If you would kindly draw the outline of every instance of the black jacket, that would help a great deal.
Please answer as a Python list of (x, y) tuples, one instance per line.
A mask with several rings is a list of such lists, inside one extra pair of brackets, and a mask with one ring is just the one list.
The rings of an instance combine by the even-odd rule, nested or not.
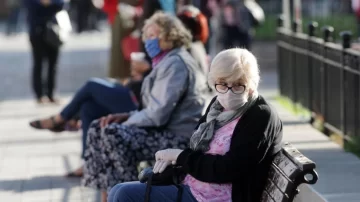
[(143, 107), (142, 102), (141, 91), (143, 80), (151, 71), (153, 69), (151, 68), (143, 74), (143, 79), (139, 80), (140, 81), (130, 80), (129, 83), (125, 86), (127, 87), (133, 92), (136, 98), (139, 103), (139, 107), (138, 110), (141, 110)]
[(23, 0), (25, 7), (27, 10), (27, 19), (29, 27), (30, 34), (37, 34), (35, 33), (38, 27), (43, 29), (46, 25), (46, 23), (50, 21), (55, 19), (55, 16), (57, 12), (61, 11), (61, 8), (62, 10), (64, 4), (64, 0), (51, 0), (51, 4), (48, 6), (43, 6), (40, 2), (39, 0)]
[[(277, 114), (260, 95), (255, 104), (241, 117), (234, 130), (233, 136), (231, 140), (230, 150), (224, 155), (218, 155), (206, 154), (187, 149), (182, 152), (177, 159), (177, 163), (183, 167), (184, 171), (200, 181), (212, 183), (232, 183), (232, 201), (237, 202), (259, 202), (261, 194), (264, 188), (269, 168), (275, 154), (281, 150), (282, 132), (282, 123)], [(208, 107), (206, 114), (202, 118), (199, 123), (204, 122), (209, 109)], [(215, 102), (214, 98), (211, 103)]]

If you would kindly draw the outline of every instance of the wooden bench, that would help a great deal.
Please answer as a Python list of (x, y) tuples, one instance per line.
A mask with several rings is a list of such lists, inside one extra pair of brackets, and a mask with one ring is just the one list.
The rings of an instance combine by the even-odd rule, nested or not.
[[(315, 184), (318, 179), (318, 175), (315, 170), (315, 163), (306, 157), (302, 154), (294, 147), (289, 143), (285, 143), (282, 149), (275, 157), (273, 161), (270, 169), (268, 178), (266, 186), (262, 196), (261, 202), (292, 202), (297, 194), (299, 193), (298, 186), (303, 183), (310, 184)], [(311, 175), (312, 179), (308, 179), (308, 175)]]
[[(318, 179), (318, 175), (315, 170), (315, 163), (306, 157), (302, 154), (294, 147), (289, 143), (285, 143), (282, 149), (275, 157), (270, 168), (267, 183), (264, 190), (262, 195), (261, 202), (292, 202), (297, 194), (299, 193), (298, 186), (303, 183), (310, 184), (315, 184)], [(140, 163), (138, 168), (139, 172), (147, 167), (151, 166), (155, 162), (148, 162), (144, 161)], [(312, 179), (307, 179), (306, 175), (311, 175)]]

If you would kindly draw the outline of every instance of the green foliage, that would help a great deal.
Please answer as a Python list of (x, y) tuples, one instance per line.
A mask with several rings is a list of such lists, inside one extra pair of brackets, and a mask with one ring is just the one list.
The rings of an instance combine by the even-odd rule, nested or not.
[(265, 23), (260, 26), (256, 28), (255, 33), (255, 39), (260, 40), (275, 40), (276, 38), (277, 19), (277, 16), (275, 15), (270, 15), (266, 17)]
[[(322, 119), (323, 118), (315, 118), (313, 123), (313, 127), (322, 132), (328, 133), (327, 134), (331, 140), (337, 143), (343, 147), (345, 151), (350, 152), (360, 157), (360, 137), (355, 136), (347, 137), (347, 141), (344, 141), (344, 139), (341, 135), (333, 133), (333, 132), (329, 134), (328, 132), (324, 131), (324, 123)], [(311, 114), (311, 112), (299, 104), (294, 104), (289, 98), (282, 96), (277, 96), (276, 99), (278, 103), (291, 112), (296, 115), (309, 117)]]
[[(350, 14), (345, 14), (341, 15), (332, 15), (326, 18), (322, 17), (312, 17), (314, 18), (307, 17), (303, 17), (303, 32), (305, 33), (309, 32), (307, 27), (309, 22), (314, 21), (318, 22), (319, 26), (317, 34), (318, 37), (322, 37), (321, 27), (328, 25), (333, 26), (335, 29), (334, 37), (335, 35), (335, 40), (340, 40), (339, 33), (342, 31), (348, 30), (352, 31), (353, 35), (357, 37), (357, 23), (354, 15)], [(276, 40), (277, 15), (268, 15), (263, 25), (262, 25), (256, 29), (255, 39), (260, 40)]]
[(352, 136), (349, 140), (344, 143), (344, 147), (345, 151), (353, 153), (359, 157), (360, 157), (360, 137), (356, 136)]
[(278, 103), (291, 112), (296, 115), (309, 118), (311, 114), (312, 113), (300, 104), (298, 103), (293, 103), (289, 98), (282, 96), (277, 96), (276, 99), (278, 102)]

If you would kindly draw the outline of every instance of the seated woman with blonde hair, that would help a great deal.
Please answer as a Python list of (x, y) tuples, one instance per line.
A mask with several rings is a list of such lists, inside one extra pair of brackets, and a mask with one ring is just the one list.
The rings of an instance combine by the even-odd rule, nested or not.
[(106, 191), (116, 184), (137, 179), (137, 163), (146, 160), (152, 160), (154, 152), (171, 147), (185, 149), (191, 136), (192, 132), (201, 116), (205, 104), (204, 94), (208, 92), (205, 75), (201, 71), (196, 62), (185, 49), (191, 42), (191, 34), (176, 17), (163, 13), (156, 13), (146, 21), (143, 30), (143, 39), (147, 53), (152, 59), (152, 71), (143, 81), (141, 93), (143, 109), (129, 113), (113, 114), (95, 121), (91, 125), (88, 131), (87, 146), (84, 157), (85, 161), (83, 185), (102, 190), (103, 201), (106, 201)]
[[(192, 202), (202, 202), (215, 201), (228, 202), (232, 201), (253, 202), (258, 202), (265, 185), (267, 174), (274, 156), (281, 150), (282, 130), (282, 123), (277, 114), (269, 105), (263, 97), (259, 96), (257, 90), (260, 78), (257, 61), (253, 54), (245, 49), (235, 48), (220, 52), (212, 62), (208, 79), (209, 85), (216, 89), (217, 95), (210, 104), (205, 114), (200, 120), (197, 127), (190, 140), (190, 148), (184, 149), (165, 149), (155, 153), (156, 162), (152, 172), (157, 173), (162, 173), (166, 167), (172, 164), (179, 166), (185, 177), (180, 185), (183, 189), (181, 201)], [(109, 193), (108, 202), (127, 202), (144, 201), (147, 185), (139, 182), (127, 182), (115, 186)], [(172, 184), (167, 186), (151, 186), (150, 201), (177, 201), (178, 188)]]

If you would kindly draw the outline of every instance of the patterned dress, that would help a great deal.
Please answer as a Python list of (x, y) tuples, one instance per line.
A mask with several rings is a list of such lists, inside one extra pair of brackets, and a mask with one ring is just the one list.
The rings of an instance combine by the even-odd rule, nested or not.
[(187, 148), (189, 138), (179, 135), (178, 136), (165, 130), (147, 129), (140, 128), (133, 126), (127, 126), (115, 123), (111, 124), (104, 128), (101, 128), (97, 119), (91, 125), (88, 132), (87, 144), (88, 146), (85, 152), (85, 156), (84, 175), (82, 183), (85, 186), (103, 190), (109, 190), (115, 185), (119, 183), (138, 180), (137, 163), (146, 160), (154, 160), (154, 154), (159, 150), (170, 148), (176, 148), (183, 149)]

